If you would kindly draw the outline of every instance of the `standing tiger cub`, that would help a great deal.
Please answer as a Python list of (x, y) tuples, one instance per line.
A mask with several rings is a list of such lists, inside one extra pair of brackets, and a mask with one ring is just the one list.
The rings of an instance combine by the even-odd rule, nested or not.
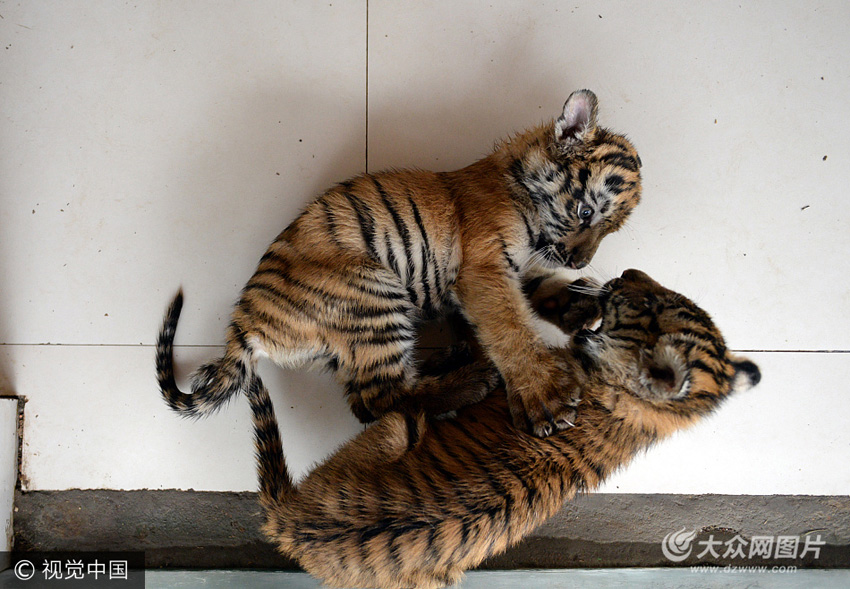
[(467, 366), (444, 378), (418, 375), (413, 359), (417, 324), (422, 318), (458, 308), (474, 328), (482, 347), (505, 381), (513, 423), (542, 437), (569, 426), (576, 400), (561, 393), (574, 385), (562, 361), (550, 353), (533, 328), (533, 312), (522, 291), (521, 279), (533, 266), (582, 268), (590, 261), (603, 237), (620, 228), (640, 199), (640, 159), (628, 139), (597, 125), (597, 98), (591, 91), (581, 90), (570, 95), (559, 118), (500, 143), (489, 156), (463, 169), (444, 173), (406, 169), (359, 176), (335, 186), (316, 200), (271, 244), (235, 306), (227, 332), (225, 356), (200, 368), (193, 376), (191, 396), (176, 387), (172, 357), (174, 336), (183, 298), (179, 293), (167, 312), (157, 345), (157, 375), (163, 396), (172, 408), (186, 415), (206, 415), (247, 386), (261, 355), (287, 368), (319, 360), (334, 369), (343, 383), (352, 412), (365, 423), (419, 396), (481, 386), (489, 377)]
[[(640, 271), (630, 270), (589, 295), (564, 289), (553, 294), (542, 288), (531, 295), (536, 307), (548, 306), (550, 319), (568, 331), (580, 330), (568, 348), (555, 351), (574, 369), (582, 397), (574, 426), (541, 440), (511, 426), (505, 391), (497, 390), (478, 403), (459, 410), (455, 419), (427, 419), (424, 413), (388, 413), (322, 463), (295, 486), (287, 469), (274, 409), (259, 376), (252, 377), (248, 392), (254, 420), (261, 502), (266, 514), (265, 533), (283, 554), (294, 557), (304, 569), (333, 587), (434, 588), (457, 582), (465, 570), (502, 551), (535, 529), (577, 493), (590, 491), (653, 444), (711, 414), (733, 392), (748, 389), (761, 379), (756, 364), (731, 354), (709, 315), (683, 296), (666, 289)], [(600, 316), (602, 325), (595, 331), (580, 328)], [(454, 397), (446, 394), (444, 410), (453, 408)]]

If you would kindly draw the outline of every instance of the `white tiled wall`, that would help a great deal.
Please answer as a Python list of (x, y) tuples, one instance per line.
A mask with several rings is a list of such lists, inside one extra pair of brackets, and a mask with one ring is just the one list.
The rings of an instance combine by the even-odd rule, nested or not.
[[(850, 390), (850, 197), (850, 105), (850, 6), (845, 2), (489, 2), (337, 0), (325, 2), (0, 2), (0, 344), (0, 387), (27, 398), (23, 467), (26, 489), (175, 488), (247, 490), (256, 488), (250, 425), (243, 398), (206, 422), (180, 421), (160, 402), (154, 377), (152, 345), (165, 307), (180, 284), (187, 303), (177, 332), (177, 361), (184, 374), (218, 352), (231, 305), (270, 240), (324, 187), (359, 172), (393, 166), (416, 166), (442, 170), (460, 167), (487, 153), (495, 139), (556, 114), (571, 90), (588, 86), (600, 96), (602, 123), (629, 134), (643, 156), (645, 196), (625, 230), (604, 242), (592, 266), (603, 277), (637, 266), (710, 310), (735, 350), (752, 350), (765, 375), (760, 388), (731, 401), (714, 419), (656, 449), (610, 482), (606, 490), (626, 492), (846, 494), (850, 488)], [(359, 429), (327, 375), (281, 371), (269, 364), (262, 369), (279, 409), (287, 454), (299, 472)]]

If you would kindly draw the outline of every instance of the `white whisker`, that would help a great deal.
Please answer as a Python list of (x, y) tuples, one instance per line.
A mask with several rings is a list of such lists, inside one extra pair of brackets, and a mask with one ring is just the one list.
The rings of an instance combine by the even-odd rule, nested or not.
[(611, 273), (601, 271), (594, 266), (590, 263), (585, 267), (589, 270), (591, 270), (596, 277), (595, 279), (603, 285), (615, 277), (609, 274)]
[(598, 297), (602, 295), (604, 291), (601, 286), (581, 285), (573, 285), (575, 284), (569, 286), (569, 290), (577, 293), (591, 296)]
[(536, 267), (548, 267), (547, 261), (543, 253), (535, 249), (526, 261), (522, 270), (524, 274), (530, 269)]

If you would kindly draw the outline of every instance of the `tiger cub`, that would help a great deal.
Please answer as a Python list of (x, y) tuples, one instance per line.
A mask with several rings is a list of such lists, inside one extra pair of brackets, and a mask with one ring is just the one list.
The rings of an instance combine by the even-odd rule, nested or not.
[[(712, 413), (732, 392), (749, 388), (760, 380), (759, 368), (751, 361), (731, 355), (708, 315), (685, 297), (665, 289), (640, 271), (630, 270), (602, 287), (592, 313), (584, 295), (563, 293), (559, 317), (573, 321), (572, 330), (602, 315), (598, 331), (580, 330), (570, 346), (556, 352), (577, 375), (582, 397), (574, 426), (542, 440), (510, 425), (508, 400), (503, 390), (494, 392), (481, 402), (459, 410), (455, 419), (429, 420), (422, 414), (388, 413), (318, 466), (296, 487), (286, 467), (273, 406), (258, 376), (251, 377), (248, 393), (254, 419), (260, 483), (260, 500), (266, 515), (264, 533), (280, 550), (331, 587), (440, 587), (458, 582), (463, 571), (506, 549), (547, 519), (577, 493), (589, 491), (656, 442)], [(452, 408), (453, 398), (446, 394), (444, 409)], [(584, 310), (576, 314), (573, 302)]]
[(181, 392), (175, 384), (172, 355), (174, 335), (182, 303), (180, 292), (167, 312), (157, 345), (157, 375), (162, 394), (173, 410), (192, 416), (209, 413), (247, 386), (259, 357), (268, 357), (281, 366), (292, 367), (317, 361), (333, 368), (344, 385), (353, 414), (368, 423), (413, 396), (444, 393), (482, 383), (480, 371), (462, 370), (447, 377), (418, 376), (413, 357), (417, 324), (422, 318), (458, 308), (475, 330), (480, 343), (505, 380), (513, 423), (543, 437), (568, 426), (574, 403), (561, 392), (573, 384), (562, 360), (552, 355), (533, 329), (532, 310), (522, 292), (521, 279), (531, 267), (583, 267), (590, 261), (603, 237), (620, 228), (641, 197), (640, 158), (628, 139), (597, 125), (597, 98), (590, 90), (579, 90), (569, 97), (559, 118), (500, 143), (490, 155), (464, 169), (443, 173), (409, 169), (362, 175), (340, 184), (317, 199), (271, 244), (240, 296), (227, 331), (225, 356), (200, 368), (192, 378), (192, 395)]

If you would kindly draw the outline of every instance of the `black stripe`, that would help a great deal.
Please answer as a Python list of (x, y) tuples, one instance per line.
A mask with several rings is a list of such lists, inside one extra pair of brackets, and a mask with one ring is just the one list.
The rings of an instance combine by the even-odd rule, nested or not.
[(325, 219), (329, 235), (330, 235), (331, 239), (335, 246), (341, 249), (346, 249), (340, 242), (337, 234), (336, 221), (336, 217), (327, 200), (328, 199), (323, 199), (322, 204), (325, 214)]
[(278, 318), (270, 316), (264, 311), (259, 310), (252, 305), (252, 300), (248, 299), (245, 295), (258, 291), (275, 300), (284, 303), (291, 308), (292, 312), (308, 317), (313, 320), (317, 320), (318, 316), (321, 314), (321, 310), (316, 308), (315, 305), (307, 301), (296, 301), (283, 292), (278, 289), (273, 285), (262, 283), (256, 283), (251, 280), (246, 286), (243, 292), (242, 299), (239, 304), (246, 313), (254, 316), (258, 316), (266, 320), (270, 323), (281, 326), (285, 325)]
[(389, 376), (385, 374), (380, 374), (361, 381), (356, 381), (352, 380), (346, 383), (347, 393), (345, 394), (350, 394), (369, 389), (375, 389), (382, 391), (398, 388), (404, 380), (404, 376)]
[(390, 213), (397, 230), (401, 238), (406, 258), (408, 273), (408, 281), (414, 280), (415, 267), (413, 262), (412, 251), (412, 247), (409, 229), (395, 208), (391, 203), (388, 195), (376, 177), (372, 179), (384, 205)]
[(562, 193), (569, 190), (569, 188), (572, 182), (572, 172), (569, 166), (565, 165), (560, 162), (557, 162), (560, 171), (564, 177), (564, 183), (560, 189), (560, 193)]
[[(324, 303), (335, 301), (347, 304), (355, 314), (348, 319), (372, 318), (398, 313), (407, 315), (407, 310), (403, 304), (387, 308), (379, 307), (370, 307), (355, 299), (344, 298), (303, 282), (275, 268), (265, 268), (257, 271), (254, 276), (246, 287), (246, 291), (250, 289), (258, 288), (275, 294), (275, 298), (280, 298), (299, 309), (307, 305), (313, 308), (316, 319), (325, 314), (323, 309), (315, 304), (303, 299), (297, 302), (274, 285), (263, 282), (256, 282), (254, 278), (265, 275), (271, 275), (279, 277), (289, 285), (305, 291)], [(391, 298), (378, 295), (378, 299)]]
[(516, 183), (528, 190), (526, 186), (524, 181), (526, 176), (523, 160), (517, 157), (509, 166), (509, 172)]
[[(400, 277), (400, 270), (395, 253), (393, 249), (389, 234), (384, 234), (385, 240), (385, 245), (387, 253), (387, 265), (394, 271), (396, 275)], [(409, 287), (408, 292), (409, 294)]]
[(392, 563), (392, 570), (400, 570), (403, 564), (401, 553), (401, 546), (396, 542), (400, 537), (414, 530), (396, 527), (390, 530), (391, 534), (388, 540), (388, 550), (390, 559)]
[(435, 258), (432, 262), (433, 253), (431, 250), (429, 240), (419, 211), (413, 199), (409, 196), (408, 201), (412, 211), (415, 223), (418, 229), (421, 239), (422, 245), (420, 249), (420, 253), (423, 275), (420, 280), (423, 285), (424, 299), (422, 306), (427, 314), (433, 313), (435, 306), (432, 301), (432, 297), (430, 281), (430, 276), (434, 276), (435, 287), (439, 288), (439, 270)]
[(405, 343), (413, 346), (415, 342), (415, 335), (411, 329), (411, 333), (404, 333), (400, 331), (389, 331), (385, 333), (371, 333), (367, 335), (362, 335), (364, 330), (353, 330), (354, 335), (353, 342), (360, 345), (372, 345), (374, 346), (401, 343)]
[(247, 332), (237, 325), (235, 321), (231, 321), (228, 326), (228, 330), (229, 338), (235, 339), (238, 346), (243, 349), (249, 349), (246, 338), (247, 338)]
[(349, 277), (346, 283), (347, 286), (356, 290), (362, 293), (382, 299), (397, 300), (401, 299), (406, 300), (407, 296), (406, 293), (378, 290), (372, 286), (367, 284), (359, 284), (353, 281), (355, 280)]
[(469, 536), (471, 524), (466, 518), (460, 519), (461, 529), (460, 549), (463, 550), (462, 555), (465, 555), (468, 551), (464, 549)]
[(504, 239), (501, 239), (501, 244), (503, 256), (506, 262), (511, 269), (513, 271), (518, 274), (520, 270), (519, 266), (513, 260), (508, 251), (508, 246)]
[[(422, 478), (431, 496), (434, 497), (436, 502), (442, 504), (447, 503), (451, 504), (451, 499), (446, 492), (447, 487), (441, 485), (433, 478), (431, 473), (436, 471), (432, 464), (425, 462), (417, 472)], [(432, 463), (435, 459), (434, 455), (428, 449), (420, 454), (423, 461), (431, 460)]]
[[(252, 282), (245, 287), (241, 304), (246, 313), (262, 317), (279, 326), (289, 328), (277, 318), (273, 318), (268, 314), (253, 307), (250, 300), (246, 299), (244, 295), (250, 292), (259, 291), (280, 302), (286, 303), (295, 312), (310, 318), (317, 323), (326, 327), (331, 327), (336, 330), (343, 331), (346, 327), (337, 323), (331, 324), (326, 324), (321, 320), (326, 318), (325, 310), (314, 303), (305, 299), (297, 301), (271, 284)], [(398, 306), (387, 308), (371, 307), (364, 305), (356, 305), (356, 313), (347, 317), (349, 322), (363, 320), (367, 320), (397, 314), (407, 316), (407, 309), (403, 306)], [(315, 288), (314, 291), (322, 293)], [(361, 326), (356, 329), (363, 329)]]
[(570, 219), (563, 214), (559, 208), (553, 208), (550, 212), (554, 219), (554, 223), (550, 223), (549, 226), (557, 235), (562, 235), (572, 230), (573, 228), (573, 224)]
[[(442, 462), (437, 455), (432, 452), (430, 448), (425, 448), (422, 453), (423, 455), (428, 457), (431, 461), (434, 469), (444, 480), (451, 483), (452, 488), (463, 481), (445, 468)], [(436, 439), (434, 436), (432, 439)]]
[(342, 193), (348, 200), (355, 212), (361, 231), (367, 253), (374, 261), (380, 261), (374, 242), (375, 238), (375, 224), (371, 212), (363, 202), (348, 191)]
[[(519, 482), (526, 492), (526, 501), (530, 509), (535, 509), (534, 503), (538, 495), (538, 491), (533, 483), (529, 483), (526, 479), (515, 471), (516, 470), (507, 466), (501, 471), (511, 476)], [(504, 432), (494, 430), (489, 424), (487, 420), (476, 421), (479, 427), (483, 427), (495, 434), (501, 436)], [(506, 508), (512, 509), (516, 498), (511, 494), (510, 501), (506, 503)], [(486, 451), (492, 454), (492, 447)], [(507, 419), (507, 416), (499, 416)]]
[[(479, 456), (492, 453), (492, 448), (487, 448), (467, 432), (457, 420), (444, 421), (445, 427), (453, 426), (455, 434), (451, 445), (443, 443), (443, 436), (432, 436), (433, 443), (439, 445), (447, 456), (460, 465), (464, 466), (468, 472), (464, 474), (463, 479), (470, 480), (474, 474), (484, 484), (488, 484), (490, 491), (484, 494), (505, 501), (491, 506), (485, 506), (480, 503), (480, 497), (471, 498), (475, 502), (459, 501), (472, 516), (488, 516), (492, 525), (508, 517), (512, 511), (515, 499), (505, 486), (494, 476), (490, 468), (480, 460)], [(519, 477), (515, 473), (507, 471), (516, 478), (529, 492), (529, 499), (536, 495), (536, 491), (530, 487)], [(469, 526), (473, 523), (467, 520), (463, 524), (461, 545), (465, 544)], [(465, 457), (460, 456), (453, 448), (459, 447), (468, 449)], [(481, 453), (470, 450), (470, 444), (474, 444), (481, 448)], [(462, 439), (469, 443), (454, 444), (454, 442)]]
[[(411, 415), (406, 413), (404, 417), (405, 417), (406, 426), (408, 434), (408, 451), (413, 449), (419, 441), (420, 437), (416, 419)], [(408, 473), (405, 471), (405, 478), (408, 478)], [(408, 483), (409, 488), (414, 489), (409, 484)]]
[(612, 174), (607, 176), (605, 182), (605, 188), (613, 194), (618, 194), (623, 191), (623, 186), (625, 182), (622, 176), (616, 174)]
[(587, 168), (581, 168), (578, 173), (578, 180), (581, 187), (582, 191), (586, 190), (587, 186), (587, 182), (590, 176), (590, 170)]
[(574, 450), (581, 457), (581, 450), (575, 446), (575, 443), (565, 441), (564, 447), (560, 449), (560, 453), (569, 464), (571, 472), (570, 475), (570, 485), (574, 486), (577, 489), (581, 489), (586, 486), (586, 482), (572, 454), (568, 452), (567, 448)]
[(573, 188), (570, 193), (571, 198), (577, 201), (582, 202), (586, 202), (586, 190), (583, 188)]
[[(484, 477), (490, 488), (495, 492), (495, 496), (503, 499), (505, 503), (504, 508), (505, 515), (508, 519), (513, 508), (514, 498), (509, 491), (494, 475), (492, 470), (477, 457), (492, 455), (493, 448), (485, 445), (463, 427), (462, 423), (457, 420), (447, 420), (444, 423), (453, 427), (457, 433), (453, 439), (461, 439), (461, 436), (472, 445), (478, 446), (480, 452), (471, 453), (471, 459), (478, 468), (480, 476)], [(507, 473), (515, 476), (508, 468)]]
[[(283, 256), (276, 250), (271, 247), (263, 254), (258, 264), (258, 267), (262, 267), (267, 261), (273, 260), (277, 264), (285, 269), (290, 267), (290, 263), (287, 257)], [(272, 245), (273, 246), (279, 242), (275, 241)]]
[(368, 545), (367, 542), (361, 539), (359, 543), (359, 551), (360, 557), (359, 568), (365, 569), (365, 574), (372, 578), (375, 574), (375, 567), (371, 558), (371, 550)]
[(533, 249), (537, 239), (537, 237), (532, 229), (529, 221), (526, 215), (522, 213), (522, 217), (527, 235), (528, 239), (528, 246)]
[(694, 323), (690, 325), (681, 327), (676, 330), (676, 334), (690, 336), (700, 341), (705, 342), (709, 345), (714, 346), (716, 339), (709, 328), (699, 323)]
[[(402, 331), (410, 331), (412, 335), (415, 331), (414, 326), (405, 320), (404, 322), (391, 322), (378, 327), (368, 325), (335, 325), (331, 326), (334, 330), (342, 333), (359, 334), (369, 337), (378, 337), (382, 335), (387, 335)], [(410, 338), (415, 340), (415, 335)]]
[[(641, 346), (645, 344), (645, 340), (638, 338), (619, 334), (615, 335), (613, 333), (614, 329), (610, 329), (608, 333), (610, 338), (618, 341), (629, 342), (638, 346)], [(643, 329), (639, 327), (637, 328), (623, 328), (619, 330), (621, 331), (626, 330), (643, 332)]]
[(433, 525), (429, 531), (427, 541), (427, 550), (428, 556), (424, 556), (424, 560), (427, 562), (439, 562), (442, 556), (442, 549), (438, 546), (436, 541), (439, 530), (437, 525)]
[(697, 314), (685, 308), (681, 308), (676, 311), (675, 315), (676, 317), (685, 321), (701, 324), (705, 322), (705, 318), (701, 317)]
[(424, 251), (431, 253), (431, 248), (427, 233), (418, 207), (412, 197), (408, 195), (408, 201), (412, 210), (415, 222), (417, 226), (423, 242)]
[(635, 158), (624, 152), (613, 152), (600, 157), (598, 161), (621, 167), (633, 172), (637, 172), (639, 167), (638, 163)]
[(255, 273), (251, 280), (251, 284), (256, 284), (255, 279), (260, 276), (270, 275), (279, 279), (288, 285), (301, 289), (323, 301), (331, 300), (350, 301), (352, 299), (344, 298), (312, 285), (307, 284), (300, 280), (293, 277), (284, 270), (274, 267), (261, 267)]
[[(417, 484), (416, 483), (412, 476), (409, 468), (405, 468), (400, 474), (403, 482), (407, 489), (413, 499), (412, 503), (417, 504), (421, 504), (425, 502), (422, 497), (422, 486)], [(409, 441), (412, 437), (410, 433), (409, 433)], [(410, 449), (414, 445), (409, 443)], [(410, 423), (408, 420), (408, 428), (410, 428)], [(404, 418), (409, 419), (407, 415)], [(408, 429), (409, 432), (412, 431)]]
[[(379, 369), (383, 369), (394, 366), (407, 364), (407, 360), (406, 356), (410, 356), (411, 350), (407, 349), (403, 349), (394, 352), (388, 355), (374, 360), (359, 367), (362, 372), (373, 372)], [(392, 377), (395, 378), (403, 378), (401, 377)]]
[(725, 375), (710, 367), (701, 360), (700, 359), (696, 359), (689, 362), (688, 365), (689, 370), (698, 369), (710, 375), (716, 384), (722, 384), (727, 378)]
[[(420, 249), (420, 259), (422, 267), (422, 275), (420, 281), (423, 291), (423, 300), (421, 305), (424, 315), (431, 316), (434, 312), (437, 305), (433, 301), (431, 282), (433, 271), (437, 264), (432, 265), (428, 259), (428, 255), (427, 251), (424, 247)], [(437, 288), (437, 283), (435, 278), (435, 288)]]

